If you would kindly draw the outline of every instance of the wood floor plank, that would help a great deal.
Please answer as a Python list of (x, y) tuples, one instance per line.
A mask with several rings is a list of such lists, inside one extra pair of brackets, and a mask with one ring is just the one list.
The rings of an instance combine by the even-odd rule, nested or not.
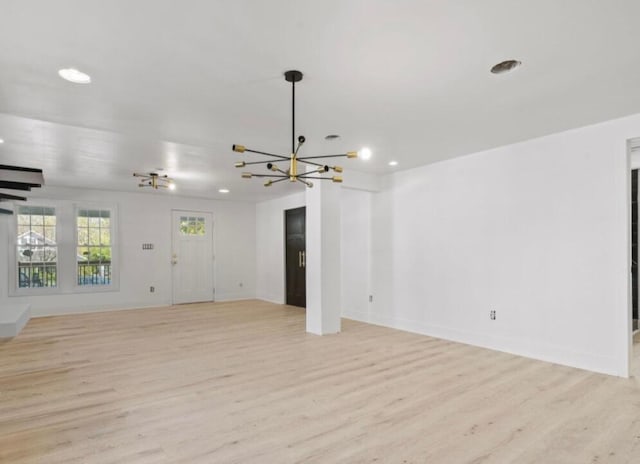
[(353, 463), (364, 462), (405, 463), (640, 463), (640, 384), (637, 379), (620, 379), (427, 337), (346, 320), (341, 334), (319, 337), (305, 333), (304, 310), (258, 301), (190, 305), (33, 319), (16, 339), (0, 343), (0, 463), (22, 464), (91, 463)]

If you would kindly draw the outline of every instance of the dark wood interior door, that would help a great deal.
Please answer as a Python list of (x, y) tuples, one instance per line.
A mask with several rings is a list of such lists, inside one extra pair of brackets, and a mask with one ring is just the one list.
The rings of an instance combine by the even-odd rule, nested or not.
[(301, 307), (306, 307), (306, 249), (305, 218), (306, 208), (303, 207), (285, 211), (286, 276), (286, 304)]

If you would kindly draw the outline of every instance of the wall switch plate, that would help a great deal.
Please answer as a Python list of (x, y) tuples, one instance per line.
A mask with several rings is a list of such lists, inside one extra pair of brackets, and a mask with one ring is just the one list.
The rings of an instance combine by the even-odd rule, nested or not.
[(369, 295), (369, 302), (371, 303), (373, 300), (373, 295)]
[(142, 249), (145, 250), (153, 250), (154, 246), (153, 243), (143, 243), (142, 245)]
[(491, 310), (490, 313), (490, 319), (492, 320), (496, 320), (496, 312), (495, 310)]
[(155, 292), (155, 288), (154, 286), (150, 286), (150, 292), (153, 293)]

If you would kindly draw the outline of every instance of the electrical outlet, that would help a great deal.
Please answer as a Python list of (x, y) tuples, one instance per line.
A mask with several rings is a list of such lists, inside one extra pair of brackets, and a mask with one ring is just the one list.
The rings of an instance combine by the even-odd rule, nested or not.
[(495, 310), (491, 310), (490, 313), (490, 319), (492, 320), (496, 320), (496, 312)]
[(370, 303), (373, 302), (373, 295), (369, 295), (369, 301)]
[(150, 292), (153, 293), (155, 292), (155, 288), (154, 286), (150, 286)]
[(239, 287), (243, 287), (243, 282), (240, 282), (239, 285)]

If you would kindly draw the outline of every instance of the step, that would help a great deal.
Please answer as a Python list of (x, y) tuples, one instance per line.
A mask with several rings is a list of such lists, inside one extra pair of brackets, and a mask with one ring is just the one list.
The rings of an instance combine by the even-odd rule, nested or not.
[(30, 304), (2, 304), (0, 307), (0, 338), (11, 338), (16, 336), (28, 322), (31, 316), (30, 308)]

